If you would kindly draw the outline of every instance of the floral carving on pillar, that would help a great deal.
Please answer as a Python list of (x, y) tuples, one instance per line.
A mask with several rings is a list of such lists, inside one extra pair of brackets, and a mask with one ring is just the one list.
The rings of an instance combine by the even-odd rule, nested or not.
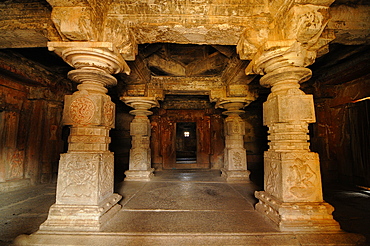
[(76, 99), (70, 104), (69, 109), (72, 122), (73, 121), (80, 124), (89, 123), (93, 117), (94, 115), (95, 110), (95, 106), (92, 100), (88, 98), (81, 97)]

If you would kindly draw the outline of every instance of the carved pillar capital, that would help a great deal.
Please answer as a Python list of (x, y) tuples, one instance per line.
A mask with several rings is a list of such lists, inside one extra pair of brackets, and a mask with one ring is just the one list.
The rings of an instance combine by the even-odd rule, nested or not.
[(215, 107), (218, 108), (222, 108), (227, 110), (228, 111), (224, 111), (223, 114), (228, 115), (232, 113), (237, 113), (237, 114), (245, 112), (243, 110), (239, 110), (249, 105), (255, 98), (235, 97), (228, 97), (226, 98), (222, 98), (218, 100)]
[(159, 104), (157, 100), (153, 97), (121, 97), (120, 99), (127, 105), (135, 109), (130, 111), (130, 114), (137, 116), (147, 116), (152, 115), (152, 112), (148, 110), (153, 107), (159, 107)]
[(272, 87), (272, 92), (275, 93), (278, 91), (289, 91), (296, 94), (302, 94), (299, 89), (300, 85), (298, 84), (305, 82), (311, 77), (312, 73), (310, 69), (303, 67), (305, 66), (306, 50), (297, 43), (288, 41), (283, 41), (279, 42), (269, 42), (265, 45), (264, 50), (268, 50), (259, 53), (246, 69), (246, 74), (254, 73), (264, 75), (260, 80), (260, 85), (267, 87)]
[(75, 82), (83, 84), (78, 87), (79, 91), (84, 89), (93, 91), (98, 89), (100, 87), (108, 87), (116, 85), (118, 81), (110, 74), (115, 74), (123, 72), (128, 74), (130, 73), (130, 69), (121, 55), (110, 42), (49, 42), (48, 45), (50, 51), (55, 51), (60, 56), (70, 65), (76, 69), (69, 72), (68, 77)]
[(94, 94), (103, 94), (107, 93), (106, 87), (116, 86), (118, 80), (110, 74), (116, 74), (122, 72), (129, 73), (130, 69), (125, 61), (117, 50), (113, 47), (112, 43), (104, 42), (48, 42), (49, 51), (53, 51), (63, 58), (63, 60), (76, 69), (68, 72), (68, 78), (81, 84), (77, 87), (79, 91), (87, 91)]

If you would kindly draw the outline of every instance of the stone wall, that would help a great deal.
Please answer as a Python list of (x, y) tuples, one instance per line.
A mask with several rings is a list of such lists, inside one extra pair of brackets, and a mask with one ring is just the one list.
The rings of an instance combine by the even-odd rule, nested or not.
[(0, 191), (8, 191), (34, 184), (51, 182), (56, 179), (57, 167), (59, 158), (59, 154), (63, 151), (63, 147), (61, 119), (63, 103), (62, 98), (67, 89), (65, 84), (58, 84), (53, 80), (53, 76), (50, 74), (39, 65), (31, 62), (15, 53), (3, 50), (0, 54), (0, 140)]
[[(336, 56), (341, 57), (342, 62), (335, 65), (328, 64), (317, 71), (312, 80), (313, 84), (313, 92), (315, 100), (315, 106), (317, 121), (318, 122), (312, 125), (311, 136), (311, 149), (315, 152), (319, 152), (323, 182), (336, 182), (356, 184), (356, 169), (360, 164), (354, 160), (354, 152), (361, 151), (365, 146), (361, 143), (356, 141), (351, 132), (351, 128), (356, 120), (350, 111), (356, 105), (355, 101), (370, 96), (370, 76), (368, 72), (369, 56), (369, 47), (359, 47), (338, 47), (341, 49), (358, 49), (359, 53), (355, 53), (351, 56), (342, 57), (339, 50)], [(364, 110), (359, 117), (364, 120), (369, 114), (368, 110)], [(362, 134), (366, 134), (365, 129), (356, 129)], [(324, 61), (319, 60), (316, 66), (320, 67)]]

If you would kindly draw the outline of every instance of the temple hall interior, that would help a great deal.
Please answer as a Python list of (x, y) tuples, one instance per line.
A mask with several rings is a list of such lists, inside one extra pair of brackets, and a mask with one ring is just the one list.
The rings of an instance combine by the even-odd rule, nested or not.
[(0, 245), (370, 245), (370, 0), (154, 0), (150, 1), (114, 0), (101, 1), (83, 0), (0, 0)]

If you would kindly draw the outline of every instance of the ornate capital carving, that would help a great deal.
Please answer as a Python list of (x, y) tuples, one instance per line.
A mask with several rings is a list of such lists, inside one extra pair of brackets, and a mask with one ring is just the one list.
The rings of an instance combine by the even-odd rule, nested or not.
[(267, 42), (262, 50), (266, 50), (257, 54), (254, 60), (250, 63), (246, 69), (246, 74), (254, 73), (264, 75), (260, 81), (261, 85), (267, 87), (272, 87), (272, 92), (284, 90), (294, 89), (294, 94), (300, 94), (304, 93), (299, 90), (299, 84), (308, 80), (312, 74), (310, 69), (305, 68), (306, 64), (307, 52), (300, 44), (292, 40), (290, 41), (285, 41)]
[(153, 97), (121, 97), (120, 99), (126, 104), (131, 107), (135, 109), (135, 110), (130, 111), (130, 114), (137, 116), (147, 116), (152, 114), (152, 112), (148, 110), (153, 107), (159, 107), (159, 104), (157, 100)]
[[(294, 55), (289, 57), (296, 66), (307, 66), (313, 63), (317, 54), (321, 55), (325, 53), (328, 43), (335, 38), (332, 31), (324, 31), (329, 19), (328, 7), (308, 4), (296, 4), (292, 5), (279, 6), (279, 11), (274, 11), (270, 8), (271, 20), (268, 26), (266, 25), (257, 30), (252, 30), (246, 29), (238, 44), (237, 49), (241, 59), (261, 60), (261, 57), (265, 51), (271, 55), (274, 51), (283, 50), (295, 51)], [(260, 72), (252, 70), (247, 70), (247, 73), (260, 73)]]
[(239, 110), (247, 106), (253, 101), (256, 99), (254, 98), (247, 98), (243, 97), (239, 98), (232, 98), (228, 97), (230, 98), (222, 98), (218, 100), (216, 104), (216, 108), (222, 108), (228, 110), (222, 113), (226, 115), (234, 114), (238, 114), (243, 113), (245, 112), (243, 110)]
[(66, 61), (70, 65), (77, 69), (69, 72), (68, 77), (75, 82), (82, 83), (78, 87), (79, 90), (84, 90), (93, 91), (99, 93), (106, 93), (107, 91), (104, 87), (113, 86), (117, 84), (117, 80), (110, 74), (116, 74), (121, 72), (130, 73), (130, 69), (120, 53), (113, 47), (112, 43), (102, 42), (49, 42), (48, 45), (50, 51), (54, 51)]
[(77, 69), (85, 69), (96, 70), (105, 72), (109, 74), (116, 74), (122, 72), (128, 74), (130, 73), (130, 69), (120, 53), (118, 51), (112, 43), (108, 42), (49, 42), (48, 47), (50, 51), (54, 51), (65, 60), (68, 64)]

